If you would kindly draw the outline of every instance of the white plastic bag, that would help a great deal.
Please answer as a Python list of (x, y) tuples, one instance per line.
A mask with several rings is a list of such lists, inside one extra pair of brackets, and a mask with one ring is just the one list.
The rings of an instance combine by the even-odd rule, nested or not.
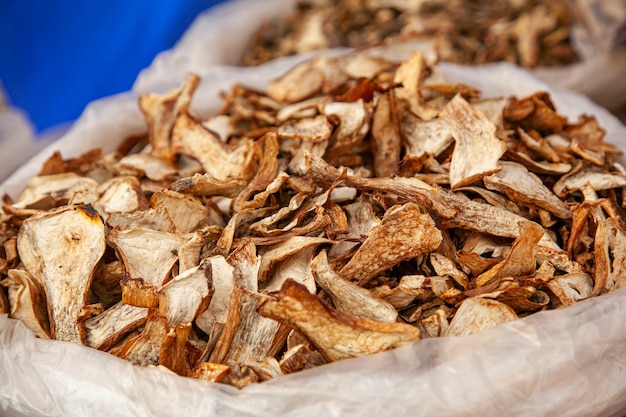
[[(70, 343), (40, 340), (15, 321), (0, 314), (0, 411), (3, 416), (151, 416), (394, 416), (623, 416), (626, 408), (626, 289), (585, 301), (566, 309), (543, 312), (471, 336), (423, 340), (393, 351), (332, 364), (247, 387), (241, 390), (167, 374), (157, 369), (139, 368), (105, 353)], [(36, 174), (42, 162), (58, 147), (67, 158), (96, 146), (111, 150), (121, 138), (146, 129), (136, 105), (137, 96), (130, 93), (94, 102), (71, 130), (52, 147), (45, 150), (0, 186), (0, 194), (7, 192), (16, 197), (28, 178)], [(559, 111), (573, 120), (581, 113), (594, 114), (607, 130), (609, 140), (626, 149), (626, 128), (607, 112), (579, 94), (553, 89), (512, 65), (496, 64), (478, 68), (442, 65), (442, 71), (448, 82), (464, 82), (483, 89), (485, 96), (514, 94), (520, 96), (539, 90), (550, 91)], [(210, 67), (199, 71), (202, 81), (192, 104), (194, 110), (206, 116), (219, 108), (218, 92), (237, 82), (262, 88), (268, 80), (277, 76), (302, 58), (294, 57), (255, 68)]]

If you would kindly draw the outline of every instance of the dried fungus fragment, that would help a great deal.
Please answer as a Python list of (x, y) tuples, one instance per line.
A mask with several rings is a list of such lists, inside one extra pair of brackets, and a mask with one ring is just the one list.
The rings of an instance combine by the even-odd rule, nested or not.
[(13, 206), (16, 208), (37, 208), (48, 209), (56, 206), (59, 201), (65, 203), (70, 200), (76, 193), (83, 192), (95, 193), (98, 186), (97, 182), (89, 178), (79, 176), (73, 173), (62, 173), (60, 174), (34, 177), (28, 181), (28, 184), (17, 201)]
[(258, 307), (260, 315), (271, 318), (296, 329), (312, 342), (328, 360), (335, 361), (380, 352), (402, 346), (420, 339), (421, 335), (417, 328), (403, 323), (381, 323), (360, 319), (332, 309), (317, 297), (309, 293), (304, 287), (292, 281), (287, 281), (275, 299), (265, 299)]
[(120, 230), (114, 229), (109, 232), (107, 239), (116, 250), (130, 278), (140, 278), (158, 288), (165, 283), (173, 266), (178, 259), (177, 255), (180, 247), (186, 241), (180, 236), (175, 234), (147, 229), (138, 229)]
[(511, 307), (498, 301), (486, 298), (478, 297), (472, 297), (463, 301), (456, 312), (447, 331), (447, 336), (460, 336), (473, 334), (492, 327), (499, 324), (516, 320), (518, 317)]
[(340, 311), (362, 319), (367, 320), (392, 323), (396, 321), (398, 314), (392, 305), (381, 299), (377, 298), (369, 291), (349, 281), (344, 279), (332, 269), (328, 261), (326, 252), (322, 250), (313, 260), (311, 264), (312, 271), (316, 282), (331, 298), (335, 307)]
[(180, 114), (188, 109), (192, 96), (200, 82), (200, 78), (194, 74), (189, 74), (188, 78), (180, 88), (170, 91), (167, 95), (148, 94), (142, 95), (139, 100), (139, 106), (148, 124), (149, 130), (149, 136), (151, 147), (151, 155), (157, 158), (167, 161), (173, 160), (175, 154), (172, 152), (171, 135), (176, 119)]
[(452, 135), (456, 141), (450, 165), (450, 184), (453, 189), (470, 184), (475, 181), (500, 169), (499, 159), (504, 153), (506, 149), (504, 142), (495, 136), (496, 126), (480, 112), (474, 108), (464, 99), (460, 95), (456, 95), (444, 108), (442, 115), (450, 126)]
[(400, 262), (434, 250), (438, 247), (442, 240), (441, 231), (436, 227), (432, 218), (427, 214), (423, 213), (415, 203), (409, 203), (389, 210), (384, 216), (380, 225), (373, 228), (364, 242), (347, 264), (341, 269), (340, 274), (344, 278), (356, 281), (362, 286), (381, 272), (392, 267)]
[(38, 337), (46, 339), (50, 338), (50, 324), (47, 307), (46, 294), (43, 286), (28, 271), (19, 269), (13, 269), (8, 271), (8, 277), (1, 283), (8, 287), (8, 300), (10, 307), (9, 316), (20, 321)]
[(177, 326), (183, 324), (191, 323), (202, 310), (206, 306), (206, 302), (209, 295), (209, 284), (204, 270), (198, 266), (185, 271), (168, 282), (158, 290), (159, 300), (158, 306), (160, 314), (168, 319), (168, 326)]
[(513, 201), (520, 203), (526, 206), (544, 209), (558, 217), (564, 219), (570, 218), (573, 215), (567, 204), (561, 200), (549, 189), (544, 185), (540, 178), (530, 172), (521, 165), (513, 163), (503, 163), (500, 170), (496, 173), (483, 178), (485, 186), (489, 189), (498, 191), (503, 193)]
[(91, 318), (85, 322), (86, 336), (87, 345), (93, 348), (106, 351), (113, 346), (126, 335), (136, 329), (145, 324), (148, 316), (148, 308), (138, 307), (120, 302), (96, 316)]
[(104, 253), (105, 247), (105, 231), (103, 222), (96, 212), (89, 206), (73, 207), (69, 206), (36, 215), (25, 220), (18, 235), (18, 248), (23, 265), (43, 286), (46, 293), (51, 335), (54, 339), (79, 343), (85, 343), (86, 339), (84, 324), (80, 319), (82, 311), (88, 303), (90, 285), (98, 262)]

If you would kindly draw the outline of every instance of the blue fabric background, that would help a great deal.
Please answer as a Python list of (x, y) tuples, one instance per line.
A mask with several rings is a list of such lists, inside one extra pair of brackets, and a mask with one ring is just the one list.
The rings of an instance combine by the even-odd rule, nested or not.
[(38, 131), (76, 119), (88, 102), (98, 98), (129, 90), (140, 71), (149, 65), (158, 53), (172, 47), (194, 19), (198, 13), (225, 0), (64, 0), (54, 1), (32, 0), (0, 0), (0, 78), (11, 104), (26, 111)]

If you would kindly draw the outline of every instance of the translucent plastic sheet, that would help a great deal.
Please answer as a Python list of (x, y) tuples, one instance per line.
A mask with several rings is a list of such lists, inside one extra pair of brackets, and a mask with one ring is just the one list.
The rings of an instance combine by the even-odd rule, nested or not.
[[(623, 416), (626, 409), (626, 289), (615, 293), (585, 301), (566, 309), (541, 313), (467, 337), (424, 340), (397, 350), (323, 366), (316, 369), (249, 386), (241, 390), (167, 374), (157, 369), (138, 368), (107, 354), (74, 344), (36, 339), (18, 323), (0, 314), (0, 416), (191, 416), (461, 416)], [(36, 174), (42, 162), (57, 148), (68, 158), (96, 146), (111, 150), (122, 137), (145, 129), (134, 94), (129, 93), (94, 102), (70, 131), (53, 146), (45, 150), (0, 186), (0, 194), (7, 192), (17, 196), (26, 179)], [(482, 88), (485, 96), (514, 94), (520, 96), (539, 90), (550, 91), (559, 110), (573, 121), (581, 113), (596, 115), (608, 133), (608, 139), (626, 148), (626, 128), (607, 112), (579, 94), (554, 89), (513, 66), (497, 64), (479, 68), (442, 65), (443, 75), (451, 82), (464, 82)], [(206, 116), (219, 108), (218, 92), (226, 89), (235, 82), (261, 87), (302, 58), (295, 57), (252, 69), (221, 67), (206, 68), (199, 72), (203, 80), (191, 105), (197, 111)]]

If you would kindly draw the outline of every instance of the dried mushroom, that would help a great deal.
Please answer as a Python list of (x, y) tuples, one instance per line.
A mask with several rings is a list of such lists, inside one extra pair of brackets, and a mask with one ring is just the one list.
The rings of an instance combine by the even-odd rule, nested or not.
[(444, 60), (464, 64), (479, 64), (496, 61), (510, 61), (526, 67), (566, 65), (578, 60), (577, 54), (572, 45), (572, 27), (575, 15), (566, 1), (513, 1), (501, 2), (457, 0), (441, 1), (366, 1), (336, 0), (314, 1), (309, 0), (300, 3), (292, 13), (261, 25), (243, 58), (244, 65), (256, 65), (278, 57), (338, 47), (358, 48), (383, 42), (392, 42), (404, 37), (413, 36), (432, 43)]
[[(55, 153), (15, 203), (6, 197), (0, 220), (0, 274), (2, 310), (23, 321), (37, 336), (80, 343), (144, 366), (240, 388), (327, 363), (383, 351), (428, 338), (470, 334), (545, 310), (562, 308), (625, 286), (626, 229), (623, 215), (626, 185), (625, 171), (616, 161), (616, 147), (603, 141), (604, 132), (590, 115), (570, 124), (544, 92), (520, 98), (482, 98), (474, 87), (442, 81), (428, 50), (414, 51), (415, 43), (397, 43), (332, 57), (319, 57), (304, 63), (275, 80), (265, 93), (236, 85), (225, 96), (221, 114), (205, 121), (189, 112), (189, 101), (200, 79), (192, 75), (181, 88), (165, 95), (144, 95), (139, 102), (149, 126), (148, 139), (107, 155), (94, 151), (69, 161)], [(532, 43), (549, 24), (521, 21), (534, 30), (520, 51), (527, 60), (537, 56)], [(302, 36), (320, 40), (319, 16), (304, 26)], [(394, 2), (404, 13), (413, 10)]]

